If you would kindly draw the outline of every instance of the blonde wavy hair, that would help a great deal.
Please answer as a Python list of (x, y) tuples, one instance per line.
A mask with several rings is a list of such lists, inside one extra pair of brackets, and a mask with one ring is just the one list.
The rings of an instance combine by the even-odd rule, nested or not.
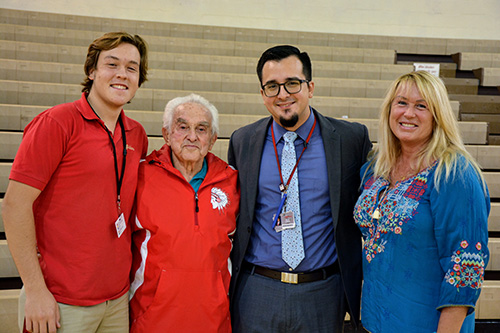
[(389, 120), (392, 104), (398, 93), (416, 87), (427, 104), (429, 112), (433, 115), (433, 127), (431, 136), (427, 144), (418, 154), (416, 168), (420, 170), (437, 160), (437, 164), (434, 179), (437, 188), (439, 188), (439, 181), (444, 171), (446, 181), (451, 173), (460, 172), (458, 162), (461, 155), (472, 165), (482, 182), (485, 190), (485, 182), (480, 167), (471, 155), (467, 152), (460, 134), (457, 121), (453, 112), (445, 85), (441, 79), (425, 71), (415, 71), (401, 76), (392, 83), (381, 106), (378, 131), (378, 145), (372, 152), (370, 157), (375, 176), (388, 179), (391, 171), (401, 153), (401, 145), (399, 140), (392, 132), (389, 124)]

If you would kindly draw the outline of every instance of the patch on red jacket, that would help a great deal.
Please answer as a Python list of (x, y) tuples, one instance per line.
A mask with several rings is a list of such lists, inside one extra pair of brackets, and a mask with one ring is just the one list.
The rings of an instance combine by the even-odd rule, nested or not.
[(229, 199), (227, 194), (222, 190), (220, 188), (214, 187), (211, 190), (211, 201), (213, 209), (217, 209), (220, 211), (218, 212), (223, 212), (226, 207), (229, 203)]

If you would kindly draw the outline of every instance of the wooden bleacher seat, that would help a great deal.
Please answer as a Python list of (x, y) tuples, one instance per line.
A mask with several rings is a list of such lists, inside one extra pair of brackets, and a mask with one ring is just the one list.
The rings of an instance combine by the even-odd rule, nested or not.
[(3, 219), (1, 214), (2, 210), (2, 206), (3, 200), (4, 199), (0, 198), (0, 233), (1, 233), (5, 232), (3, 223)]
[(0, 278), (7, 277), (17, 277), (20, 275), (19, 274), (13, 260), (7, 245), (7, 240), (0, 240)]
[(489, 52), (490, 48), (486, 48), (477, 42), (479, 40), (469, 40), (459, 39), (453, 38), (455, 39), (447, 39), (446, 52), (445, 54), (453, 54), (461, 52)]
[(488, 225), (488, 230), (492, 232), (500, 232), (500, 203), (498, 202), (492, 202), (491, 204), (491, 208)]
[[(196, 91), (220, 91), (248, 93), (258, 91), (258, 83), (254, 74), (243, 74), (227, 73), (227, 75), (210, 72), (192, 72), (173, 70), (152, 70), (150, 74), (150, 80), (145, 83), (144, 87), (163, 89), (182, 89)], [(38, 82), (69, 83), (79, 83), (83, 78), (80, 65), (14, 60), (10, 59), (3, 62), (0, 66), (0, 73), (2, 77), (8, 80), (24, 81), (30, 84), (27, 80)], [(391, 81), (386, 80), (373, 80), (345, 79), (332, 79), (319, 77), (315, 78), (317, 84), (316, 95), (362, 97), (381, 97)], [(400, 75), (399, 71), (403, 72), (394, 65), (372, 65), (362, 64), (368, 72), (367, 67), (372, 66), (377, 75), (382, 73), (384, 69), (393, 69), (393, 74), (385, 74), (395, 76)], [(347, 66), (345, 76), (351, 77), (358, 64), (351, 64), (351, 67)], [(359, 98), (359, 104), (369, 105)], [(64, 87), (60, 87), (59, 95), (63, 94)], [(40, 89), (45, 89), (47, 85), (43, 84)], [(453, 105), (458, 111), (458, 103)], [(370, 107), (378, 108), (377, 104)], [(404, 71), (410, 69), (403, 67)]]
[[(195, 72), (164, 70), (152, 71), (148, 81), (144, 83), (143, 89), (139, 90), (136, 95), (136, 100), (142, 98), (148, 89), (159, 89), (193, 91), (207, 91), (231, 93), (258, 93), (260, 89), (259, 83), (254, 74)], [(390, 84), (391, 80), (375, 80), (359, 79), (325, 78), (319, 77), (314, 79), (316, 83), (315, 90), (316, 96), (372, 98), (382, 98)], [(57, 96), (56, 100), (61, 101), (67, 93), (75, 93), (75, 88), (81, 89), (78, 84), (59, 83), (9, 80), (2, 80), (1, 85), (9, 84), (4, 93), (11, 91), (19, 91), (18, 102), (10, 102), (7, 98), (0, 100), (5, 104), (34, 104), (51, 105), (52, 96)], [(37, 94), (36, 98), (41, 98), (40, 102), (35, 102), (35, 95), (29, 96), (21, 96), (23, 91), (32, 91)], [(151, 109), (139, 105), (135, 103), (135, 107), (143, 109)], [(33, 102), (20, 102), (23, 100), (30, 100)], [(51, 95), (45, 97), (46, 93)]]
[(481, 95), (455, 94), (450, 94), (450, 99), (460, 102), (461, 109), (460, 113), (463, 114), (477, 113), (478, 114), (500, 114), (500, 96)]
[[(214, 56), (190, 54), (179, 54), (152, 52), (150, 56), (150, 76), (154, 77), (157, 72), (176, 70), (174, 71), (203, 72), (237, 74), (250, 74), (255, 78), (256, 59), (247, 57)], [(45, 81), (57, 83), (78, 83), (83, 79), (82, 65), (78, 63), (61, 63), (54, 61), (47, 61), (25, 60), (16, 58), (15, 52), (5, 56), (0, 68), (3, 79), (24, 81), (28, 79), (32, 81)], [(412, 70), (412, 65), (401, 65), (353, 63), (348, 63), (319, 61), (313, 65), (313, 77), (378, 80), (393, 80), (399, 76)]]
[[(500, 96), (476, 95), (450, 94), (450, 98), (454, 100), (459, 101), (461, 110), (460, 111), (460, 119), (466, 121), (478, 121), (489, 122), (489, 144), (500, 144)], [(496, 136), (498, 139), (494, 140)]]
[(127, 20), (34, 12), (5, 9), (0, 9), (0, 23), (38, 27), (47, 27), (74, 30), (109, 31), (109, 29), (123, 29), (137, 34), (189, 38), (266, 43), (281, 43), (285, 38), (290, 44), (360, 48), (394, 49), (401, 53), (428, 54), (450, 54), (460, 52), (476, 52), (491, 53), (500, 52), (500, 46), (496, 40), (484, 40), (429, 38), (382, 36), (328, 33), (285, 31), (208, 26)]
[(8, 160), (13, 159), (16, 153), (22, 138), (22, 132), (0, 132), (0, 142), (2, 142), (2, 146), (0, 150), (0, 159), (4, 160)]
[[(484, 176), (485, 180), (488, 185), (490, 196), (492, 198), (500, 198), (500, 174), (499, 172), (495, 172), (487, 171), (489, 172), (484, 172)], [(500, 266), (498, 266), (498, 270), (500, 270)], [(500, 256), (499, 259), (500, 261)]]
[(496, 68), (500, 68), (500, 53), (486, 53), (464, 52), (460, 52), (452, 55), (453, 60), (457, 63), (460, 70), (471, 70), (483, 67)]
[(489, 240), (488, 247), (490, 251), (490, 256), (488, 264), (486, 270), (494, 270), (499, 271), (500, 269), (500, 238), (490, 238)]
[(19, 332), (17, 320), (18, 312), (18, 301), (20, 290), (18, 289), (11, 289), (9, 290), (0, 290), (0, 321), (1, 325), (0, 327), (0, 331), (6, 333)]
[[(221, 40), (198, 39), (162, 36), (150, 36), (144, 35), (151, 52), (158, 52), (183, 53), (229, 56), (259, 57), (263, 51), (275, 43), (240, 42)], [(9, 41), (25, 42), (58, 45), (88, 47), (89, 42), (100, 36), (102, 32), (94, 31), (73, 30), (70, 36), (66, 38), (67, 30), (54, 28), (22, 26), (4, 24), (0, 24), (0, 31), (4, 40)], [(358, 62), (365, 63), (395, 64), (395, 50), (352, 48), (303, 45), (297, 44), (299, 48), (306, 50), (314, 61)], [(66, 43), (69, 39), (72, 43)]]
[(418, 38), (416, 54), (427, 54), (432, 55), (436, 54), (445, 55), (447, 54), (448, 44), (448, 40), (445, 38), (427, 38), (421, 37)]
[(60, 63), (54, 62), (43, 62), (22, 60), (4, 59), (3, 60), (0, 66), (0, 75), (5, 80), (29, 81), (38, 82), (63, 83), (78, 83), (82, 81), (84, 77), (82, 70), (82, 65)]
[(500, 135), (500, 114), (461, 114), (461, 119), (465, 121), (475, 121), (488, 122), (489, 124), (489, 133), (491, 134)]
[(75, 64), (85, 62), (86, 48), (79, 46), (70, 46), (24, 42), (3, 40), (0, 44), (0, 58), (5, 59), (31, 60), (36, 61), (54, 62)]
[(62, 103), (77, 100), (81, 95), (81, 88), (77, 85), (55, 84), (50, 84), (36, 83), (25, 81), (21, 82), (17, 81), (6, 81), (0, 80), (0, 102), (7, 104), (34, 105), (56, 105)]
[(446, 87), (449, 94), (462, 94), (477, 95), (478, 91), (479, 79), (470, 79), (452, 78), (442, 77), (443, 81)]
[(476, 78), (480, 79), (480, 85), (483, 86), (500, 86), (500, 67), (498, 68), (493, 68), (486, 67), (482, 68), (474, 69), (473, 72)]
[(490, 145), (500, 145), (500, 136), (498, 135), (494, 135), (490, 134), (488, 140)]
[(0, 193), (5, 193), (8, 183), (8, 178), (10, 173), (11, 165), (13, 163), (5, 162), (0, 162)]
[(500, 169), (500, 146), (484, 145), (467, 145), (466, 147), (469, 153), (473, 156), (483, 169), (488, 170), (495, 170)]
[(440, 77), (445, 78), (447, 77), (454, 78), (456, 77), (457, 68), (457, 64), (453, 63), (440, 63)]
[(476, 306), (476, 319), (493, 319), (498, 320), (500, 317), (500, 281), (488, 280), (484, 282), (481, 292), (481, 294)]

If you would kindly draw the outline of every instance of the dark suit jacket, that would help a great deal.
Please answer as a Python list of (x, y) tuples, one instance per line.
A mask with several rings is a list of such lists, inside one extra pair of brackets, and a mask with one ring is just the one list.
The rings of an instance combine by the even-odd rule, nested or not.
[[(335, 119), (323, 116), (313, 109), (322, 134), (326, 157), (332, 218), (335, 239), (339, 263), (348, 303), (348, 308), (352, 319), (357, 323), (359, 319), (362, 272), (361, 249), (361, 234), (353, 219), (353, 209), (359, 195), (360, 177), (359, 172), (371, 147), (367, 129), (364, 125)], [(239, 170), (239, 179), (241, 191), (240, 209), (231, 257), (233, 268), (230, 290), (231, 300), (239, 283), (243, 259), (249, 243), (254, 215), (254, 210), (258, 189), (258, 180), (262, 153), (267, 130), (273, 119), (269, 117), (239, 129), (232, 134), (228, 151), (228, 163)]]

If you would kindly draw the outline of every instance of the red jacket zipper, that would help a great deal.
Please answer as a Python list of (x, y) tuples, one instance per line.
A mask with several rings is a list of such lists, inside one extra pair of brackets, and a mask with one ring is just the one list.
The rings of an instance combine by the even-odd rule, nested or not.
[(198, 218), (199, 207), (198, 202), (198, 193), (195, 193), (195, 226), (198, 226), (199, 225)]

